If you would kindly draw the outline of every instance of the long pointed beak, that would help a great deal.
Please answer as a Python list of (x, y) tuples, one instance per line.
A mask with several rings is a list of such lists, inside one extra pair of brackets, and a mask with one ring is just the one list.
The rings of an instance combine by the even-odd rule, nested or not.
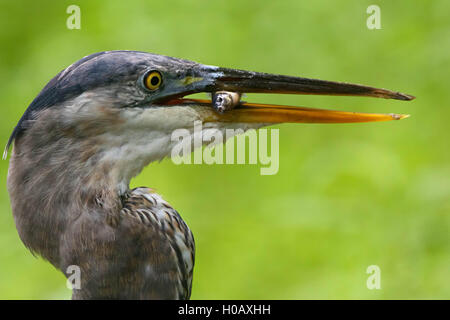
[[(350, 96), (364, 96), (408, 101), (414, 99), (413, 96), (389, 90), (354, 84), (287, 76), (223, 68), (216, 68), (211, 74), (211, 81), (202, 91), (214, 92), (222, 90), (243, 93), (267, 93), (290, 94), (337, 95)], [(289, 122), (294, 123), (344, 123), (398, 120), (408, 117), (408, 115), (396, 114), (380, 114), (349, 112), (276, 105), (246, 103), (242, 103), (235, 108), (222, 114), (212, 113), (204, 121), (244, 122), (279, 123)], [(197, 99), (196, 103), (205, 104), (210, 102)]]
[(234, 91), (244, 93), (270, 93), (293, 94), (333, 95), (354, 96), (364, 96), (402, 100), (413, 100), (413, 96), (389, 90), (355, 84), (329, 81), (264, 73), (222, 68), (218, 69), (222, 75), (216, 79), (215, 88), (219, 90)]

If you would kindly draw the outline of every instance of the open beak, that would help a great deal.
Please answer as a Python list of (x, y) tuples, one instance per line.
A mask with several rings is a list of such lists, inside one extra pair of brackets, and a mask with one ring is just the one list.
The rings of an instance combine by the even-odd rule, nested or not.
[[(199, 75), (203, 79), (207, 80), (202, 89), (195, 92), (205, 92), (228, 91), (242, 93), (263, 93), (296, 94), (332, 95), (353, 96), (364, 96), (408, 101), (414, 99), (413, 96), (393, 91), (354, 84), (328, 81), (247, 71), (223, 68), (203, 69)], [(233, 109), (220, 114), (215, 112), (209, 113), (205, 121), (216, 122), (248, 122), (271, 123), (347, 123), (398, 120), (408, 117), (408, 115), (398, 114), (384, 114), (349, 112), (267, 104), (241, 103)], [(211, 101), (190, 99), (190, 100), (183, 99), (185, 103), (189, 103), (205, 105), (211, 105)]]

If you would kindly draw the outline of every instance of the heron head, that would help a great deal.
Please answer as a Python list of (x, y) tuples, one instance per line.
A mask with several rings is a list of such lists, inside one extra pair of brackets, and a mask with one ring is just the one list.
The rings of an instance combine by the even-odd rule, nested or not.
[(328, 123), (378, 121), (400, 119), (405, 116), (390, 114), (370, 114), (244, 103), (222, 114), (215, 111), (209, 101), (189, 99), (185, 97), (194, 93), (207, 92), (211, 93), (222, 90), (244, 93), (268, 93), (315, 94), (369, 96), (411, 101), (411, 96), (387, 90), (358, 85), (222, 68), (149, 53), (132, 51), (110, 51), (90, 55), (73, 64), (54, 77), (31, 103), (14, 130), (7, 146), (15, 139), (17, 147), (27, 143), (29, 152), (35, 157), (52, 159), (53, 164), (66, 161), (63, 155), (70, 155), (71, 160), (77, 159), (92, 172), (98, 164), (106, 164), (123, 190), (130, 178), (135, 175), (148, 163), (169, 155), (174, 143), (171, 139), (172, 131), (181, 128), (193, 131), (195, 121), (203, 121), (207, 130), (223, 130), (229, 127), (246, 129), (259, 127), (265, 124), (289, 122), (317, 122)]

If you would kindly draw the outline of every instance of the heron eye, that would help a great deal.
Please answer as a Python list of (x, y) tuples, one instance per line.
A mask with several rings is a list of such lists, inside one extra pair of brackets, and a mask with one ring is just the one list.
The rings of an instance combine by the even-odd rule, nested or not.
[(144, 83), (147, 89), (151, 90), (155, 90), (160, 87), (160, 86), (162, 83), (162, 78), (161, 74), (157, 71), (150, 71), (146, 76), (144, 80)]

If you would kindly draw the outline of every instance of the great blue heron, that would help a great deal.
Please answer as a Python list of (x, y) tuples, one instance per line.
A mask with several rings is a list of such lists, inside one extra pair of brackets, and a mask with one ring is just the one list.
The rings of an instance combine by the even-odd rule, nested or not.
[(257, 128), (274, 123), (293, 122), (316, 122), (331, 123), (377, 121), (401, 119), (404, 115), (354, 113), (282, 106), (244, 103), (222, 114), (213, 109), (210, 102), (182, 99), (186, 95), (202, 92), (212, 92), (316, 94), (365, 96), (410, 100), (414, 97), (405, 94), (365, 86), (215, 67), (165, 56), (135, 51), (110, 51), (92, 54), (71, 65), (53, 78), (30, 104), (13, 131), (5, 151), (14, 143), (8, 174), (8, 186), (15, 223), (21, 240), (33, 252), (43, 257), (67, 275), (67, 267), (74, 264), (81, 269), (81, 288), (73, 291), (73, 299), (105, 299), (109, 298), (144, 299), (186, 299), (190, 298), (194, 261), (194, 240), (191, 232), (176, 210), (149, 188), (129, 189), (129, 181), (151, 162), (168, 156), (174, 144), (170, 137), (173, 130), (183, 128), (193, 132), (194, 121), (202, 121), (205, 129), (223, 131), (227, 128)]

